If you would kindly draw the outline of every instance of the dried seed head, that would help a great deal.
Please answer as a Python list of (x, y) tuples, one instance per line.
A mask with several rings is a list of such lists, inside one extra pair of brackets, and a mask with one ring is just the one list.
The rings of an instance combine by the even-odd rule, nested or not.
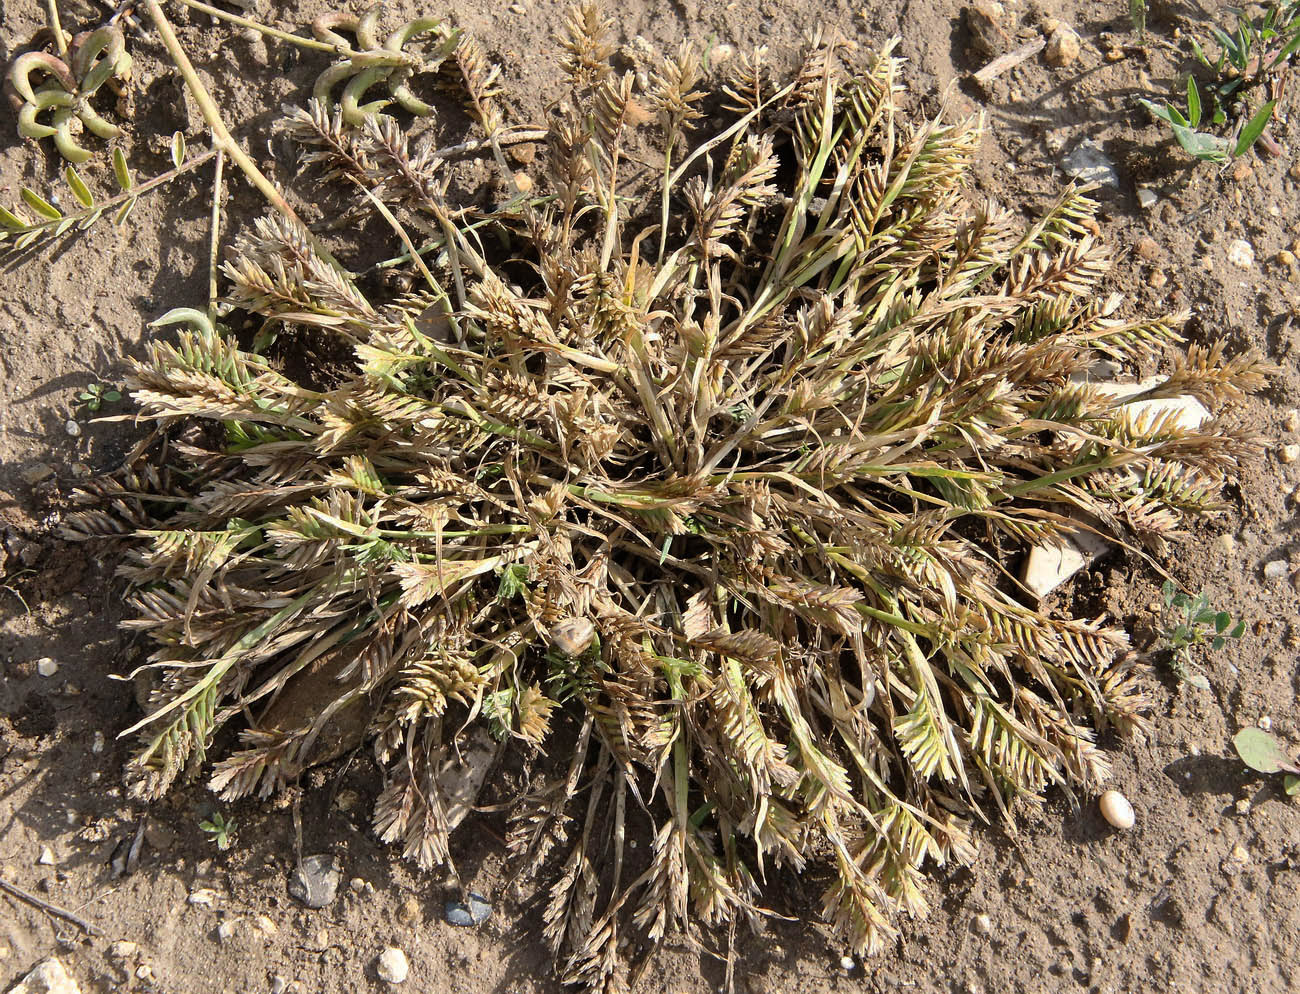
[(595, 628), (590, 620), (583, 618), (568, 618), (558, 622), (550, 628), (549, 636), (553, 645), (568, 656), (578, 656), (584, 653), (592, 644), (595, 634)]

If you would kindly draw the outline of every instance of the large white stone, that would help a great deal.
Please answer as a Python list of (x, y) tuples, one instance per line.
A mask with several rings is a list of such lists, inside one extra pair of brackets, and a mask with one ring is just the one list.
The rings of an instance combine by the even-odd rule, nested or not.
[(79, 986), (67, 972), (61, 962), (56, 958), (49, 958), (36, 966), (10, 990), (8, 994), (81, 994)]

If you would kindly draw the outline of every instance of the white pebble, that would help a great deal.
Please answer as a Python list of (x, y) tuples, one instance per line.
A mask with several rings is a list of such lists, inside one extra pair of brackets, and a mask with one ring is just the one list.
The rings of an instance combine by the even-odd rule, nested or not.
[(1122, 794), (1114, 790), (1108, 790), (1102, 794), (1099, 800), (1099, 807), (1104, 818), (1112, 826), (1122, 830), (1127, 830), (1135, 824), (1135, 814), (1131, 804)]
[(841, 968), (846, 971), (851, 971), (855, 965), (855, 960), (850, 956), (846, 955), (841, 958), (840, 963)]
[(1270, 581), (1276, 581), (1284, 578), (1288, 571), (1288, 562), (1284, 559), (1275, 559), (1265, 564), (1263, 568), (1263, 574), (1265, 578)]
[(1254, 265), (1254, 250), (1250, 243), (1239, 238), (1230, 243), (1227, 250), (1227, 258), (1230, 264), (1239, 268), (1248, 269)]
[(980, 914), (975, 916), (974, 921), (974, 928), (976, 932), (982, 935), (989, 935), (992, 931), (992, 924), (990, 916), (986, 914)]
[(55, 660), (49, 657), (43, 657), (37, 661), (37, 671), (41, 677), (51, 677), (58, 671), (59, 665)]
[(38, 864), (47, 866), (54, 865), (55, 859), (52, 849), (47, 846), (42, 848), (38, 858)]
[(93, 736), (92, 740), (91, 749), (92, 753), (97, 754), (103, 753), (105, 748), (105, 737), (102, 731), (96, 731)]
[(1271, 717), (1267, 715), (1262, 715), (1257, 722), (1257, 727), (1266, 732), (1270, 732), (1272, 728), (1272, 721)]
[(1282, 446), (1279, 451), (1279, 459), (1284, 463), (1289, 464), (1297, 462), (1300, 458), (1300, 444), (1293, 443)]
[(219, 941), (224, 942), (233, 937), (236, 931), (236, 923), (232, 920), (223, 920), (217, 927), (216, 934)]
[(379, 955), (376, 967), (376, 972), (380, 980), (390, 984), (401, 984), (407, 979), (409, 972), (409, 966), (406, 955), (401, 949), (394, 947), (388, 947)]
[(1139, 207), (1143, 209), (1149, 209), (1157, 203), (1158, 197), (1154, 191), (1148, 188), (1143, 187), (1138, 189), (1136, 195)]
[(80, 424), (74, 420), (67, 420), (64, 426), (66, 434), (71, 437), (77, 437), (81, 435), (82, 431)]

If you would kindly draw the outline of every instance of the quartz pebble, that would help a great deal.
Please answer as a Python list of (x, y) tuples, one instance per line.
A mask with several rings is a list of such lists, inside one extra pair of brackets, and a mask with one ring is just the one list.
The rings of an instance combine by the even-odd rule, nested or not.
[(65, 433), (71, 437), (77, 437), (81, 435), (82, 431), (80, 424), (73, 420), (67, 420), (64, 425)]
[(1227, 251), (1227, 258), (1229, 263), (1237, 268), (1248, 269), (1254, 265), (1254, 250), (1250, 243), (1241, 239), (1236, 239), (1229, 244)]
[(52, 849), (48, 846), (44, 846), (40, 853), (37, 862), (41, 865), (51, 866), (55, 864), (55, 858)]
[(1114, 790), (1108, 790), (1102, 794), (1099, 800), (1099, 808), (1106, 821), (1115, 828), (1126, 830), (1132, 827), (1135, 823), (1135, 814), (1131, 804), (1124, 795)]
[(378, 978), (386, 983), (395, 985), (403, 983), (409, 975), (409, 966), (406, 955), (401, 949), (390, 946), (383, 950), (379, 956), (376, 965), (376, 971)]
[(846, 971), (852, 971), (856, 963), (851, 956), (846, 955), (841, 957), (840, 964), (841, 968)]
[(1275, 559), (1265, 564), (1263, 568), (1263, 574), (1265, 579), (1271, 581), (1275, 581), (1283, 579), (1286, 575), (1288, 571), (1288, 562), (1284, 559)]
[(49, 657), (43, 657), (37, 661), (36, 667), (39, 675), (43, 677), (50, 677), (56, 674), (59, 668), (59, 664), (53, 659)]

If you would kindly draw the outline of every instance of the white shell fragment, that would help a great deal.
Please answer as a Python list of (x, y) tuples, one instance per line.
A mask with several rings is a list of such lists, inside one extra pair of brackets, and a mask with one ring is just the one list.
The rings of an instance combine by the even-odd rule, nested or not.
[(1099, 802), (1099, 808), (1106, 821), (1115, 828), (1122, 830), (1132, 828), (1135, 823), (1135, 814), (1132, 806), (1124, 795), (1114, 790), (1108, 790), (1101, 795)]

